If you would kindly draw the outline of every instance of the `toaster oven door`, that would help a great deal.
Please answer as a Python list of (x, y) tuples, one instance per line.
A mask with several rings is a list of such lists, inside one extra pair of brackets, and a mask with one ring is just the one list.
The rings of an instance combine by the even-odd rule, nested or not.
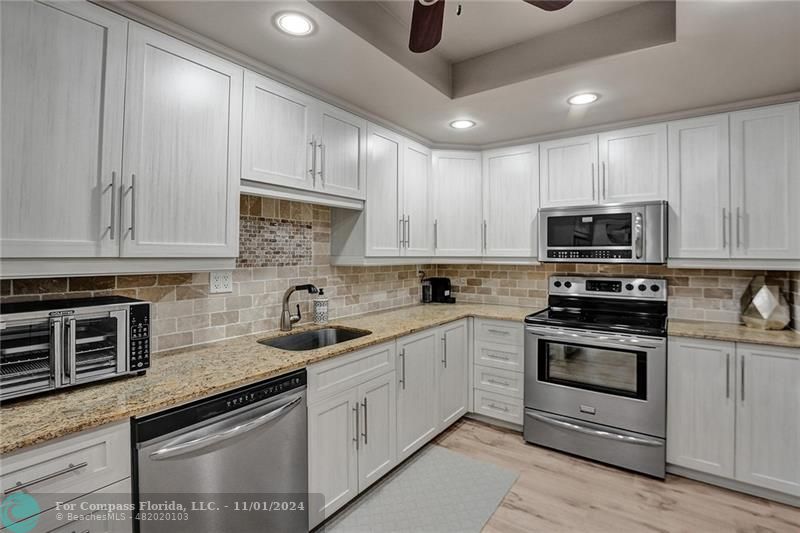
[(63, 324), (61, 318), (42, 317), (38, 318), (4, 321), (0, 322), (0, 401), (20, 396), (52, 389), (56, 387), (57, 372), (56, 365), (61, 353), (63, 340), (62, 333)]
[(64, 318), (65, 349), (61, 380), (64, 385), (79, 384), (105, 378), (126, 372), (127, 368), (128, 340), (126, 322), (126, 312), (121, 310), (87, 314), (79, 314)]

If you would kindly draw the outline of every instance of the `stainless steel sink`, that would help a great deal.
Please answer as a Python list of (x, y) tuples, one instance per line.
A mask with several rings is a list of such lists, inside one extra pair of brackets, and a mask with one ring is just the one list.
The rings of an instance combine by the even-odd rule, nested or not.
[(273, 338), (258, 340), (259, 343), (276, 348), (292, 351), (300, 351), (311, 350), (344, 342), (365, 336), (371, 334), (371, 331), (339, 327), (328, 327), (320, 329), (305, 331)]

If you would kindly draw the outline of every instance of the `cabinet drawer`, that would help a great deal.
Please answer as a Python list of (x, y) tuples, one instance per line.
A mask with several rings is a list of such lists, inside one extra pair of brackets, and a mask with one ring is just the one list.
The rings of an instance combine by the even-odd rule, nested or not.
[(346, 355), (332, 358), (308, 367), (308, 402), (312, 403), (351, 388), (395, 369), (396, 349), (395, 342), (391, 341)]
[[(117, 511), (110, 513), (103, 511), (92, 512), (87, 508), (111, 504), (118, 506), (128, 505), (132, 503), (130, 477), (94, 492), (80, 497), (62, 505), (62, 509), (52, 509), (42, 513), (30, 519), (25, 523), (18, 523), (8, 529), (1, 529), (4, 533), (8, 531), (28, 531), (54, 533), (73, 533), (78, 532), (101, 533), (130, 533), (132, 529), (132, 511)], [(70, 520), (69, 514), (74, 515), (74, 520)]]
[(3, 469), (0, 475), (0, 485), (5, 494), (19, 483), (28, 486), (20, 491), (35, 495), (41, 511), (54, 507), (59, 493), (69, 493), (75, 496), (90, 493), (117, 481), (130, 477), (130, 426), (127, 420), (57, 440), (40, 446), (3, 457)]
[(474, 392), (474, 412), (490, 417), (521, 425), (523, 422), (523, 399), (476, 389)]
[(475, 365), (474, 370), (474, 387), (485, 391), (497, 393), (521, 399), (523, 398), (524, 373), (497, 368)]
[(523, 346), (523, 338), (524, 328), (521, 323), (495, 320), (479, 319), (475, 319), (475, 337), (476, 341), (496, 342), (518, 346)]
[(482, 341), (478, 340), (475, 344), (475, 364), (519, 372), (523, 372), (524, 352), (523, 347), (513, 345)]

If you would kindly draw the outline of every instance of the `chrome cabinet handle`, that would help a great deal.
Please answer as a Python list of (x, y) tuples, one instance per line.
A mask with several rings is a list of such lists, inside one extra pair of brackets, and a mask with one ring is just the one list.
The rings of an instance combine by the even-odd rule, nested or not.
[(359, 450), (359, 441), (360, 443), (359, 435), (360, 431), (359, 426), (360, 426), (359, 417), (359, 407), (360, 405), (357, 401), (354, 407), (353, 407), (355, 423), (355, 432), (353, 440), (355, 442), (355, 446), (356, 450)]
[(443, 349), (443, 354), (442, 363), (444, 368), (447, 368), (447, 347), (446, 336), (444, 333), (442, 337)]
[(300, 395), (270, 411), (253, 419), (234, 425), (217, 433), (204, 436), (174, 445), (170, 444), (150, 454), (150, 459), (157, 460), (166, 459), (191, 452), (240, 435), (257, 428), (285, 414), (301, 402), (305, 396)]
[(635, 253), (637, 259), (641, 259), (643, 254), (643, 215), (637, 212), (634, 216), (635, 245)]
[(742, 243), (741, 232), (741, 225), (740, 223), (743, 216), (740, 211), (740, 207), (737, 206), (736, 211), (736, 221), (737, 245), (737, 249), (741, 247)]
[(603, 199), (607, 199), (607, 187), (606, 168), (606, 164), (604, 160), (602, 163), (602, 195)]
[(361, 434), (364, 438), (364, 444), (367, 445), (368, 443), (368, 410), (367, 397), (365, 396), (362, 404), (364, 416), (364, 430)]
[(510, 333), (509, 331), (487, 328), (487, 331), (491, 333), (503, 335), (507, 335)]
[(324, 187), (325, 173), (325, 162), (326, 146), (322, 143), (318, 143), (318, 147), (320, 151), (320, 165), (319, 163), (320, 170), (317, 172), (320, 177), (321, 183)]
[(400, 380), (399, 380), (403, 390), (405, 390), (405, 376), (406, 378), (405, 371), (405, 349), (404, 349), (400, 352), (399, 356), (401, 359), (401, 376)]
[(405, 220), (405, 230), (406, 244), (406, 248), (410, 248), (410, 215), (406, 215)]
[(726, 214), (726, 209), (724, 206), (722, 209), (722, 229), (723, 249), (727, 247), (726, 226), (727, 217)]
[(3, 494), (6, 495), (25, 489), (29, 487), (68, 473), (75, 471), (88, 466), (88, 462), (85, 461), (78, 464), (69, 463), (68, 467), (62, 469), (39, 477), (26, 482), (17, 481), (15, 485), (9, 488), (4, 490)]
[(509, 361), (509, 358), (500, 356), (494, 353), (488, 352), (490, 353), (486, 353), (486, 356), (491, 359), (493, 359), (505, 361)]
[(434, 249), (438, 249), (438, 219), (434, 219)]
[(596, 193), (595, 172), (595, 165), (593, 161), (591, 164), (591, 170), (592, 192), (592, 200), (596, 200)]
[(745, 398), (745, 358), (746, 357), (742, 356), (740, 365), (741, 377), (741, 403), (744, 404)]
[(487, 222), (484, 218), (483, 223), (483, 249), (485, 253), (488, 247), (487, 234)]
[(730, 398), (730, 353), (726, 353), (726, 398)]
[(132, 240), (136, 240), (135, 234), (136, 226), (136, 177), (135, 173), (131, 173), (131, 184), (128, 191), (131, 196), (131, 213), (130, 217), (131, 223), (128, 229), (130, 236)]
[(402, 216), (398, 221), (398, 225), (399, 247), (403, 248), (405, 243), (404, 234), (404, 224)]
[(492, 378), (487, 378), (487, 382), (491, 384), (507, 387), (510, 387), (510, 383), (506, 382), (502, 382), (494, 379)]
[(312, 178), (312, 185), (316, 188), (316, 177), (317, 173), (316, 169), (317, 167), (316, 163), (317, 159), (317, 143), (316, 139), (312, 135), (312, 140), (309, 142), (309, 146), (311, 146), (311, 168), (308, 170)]
[(502, 408), (498, 406), (494, 403), (493, 402), (488, 404), (488, 407), (498, 411), (508, 412), (509, 411), (508, 407), (502, 407)]
[(110, 224), (108, 228), (110, 233), (110, 240), (114, 240), (116, 231), (116, 201), (117, 181), (116, 172), (112, 170), (112, 178), (110, 186), (109, 185), (110, 191), (111, 202), (110, 211)]

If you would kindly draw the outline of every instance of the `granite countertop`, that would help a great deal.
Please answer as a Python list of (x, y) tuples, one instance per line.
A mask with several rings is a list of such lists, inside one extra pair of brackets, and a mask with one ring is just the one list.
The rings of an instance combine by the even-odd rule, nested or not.
[[(521, 307), (460, 303), (419, 305), (335, 320), (329, 324), (373, 331), (370, 335), (324, 348), (299, 352), (290, 352), (258, 344), (256, 340), (287, 334), (276, 332), (261, 333), (153, 355), (150, 368), (145, 376), (123, 378), (20, 401), (0, 407), (0, 454), (115, 421), (154, 412), (307, 366), (313, 363), (397, 338), (411, 333), (470, 316), (518, 321), (534, 310)], [(313, 325), (294, 327), (295, 332), (318, 327)]]
[(670, 319), (668, 325), (668, 334), (674, 336), (709, 339), (735, 342), (761, 344), (800, 349), (800, 332), (786, 329), (782, 330), (760, 330), (747, 327), (741, 324), (737, 324)]

